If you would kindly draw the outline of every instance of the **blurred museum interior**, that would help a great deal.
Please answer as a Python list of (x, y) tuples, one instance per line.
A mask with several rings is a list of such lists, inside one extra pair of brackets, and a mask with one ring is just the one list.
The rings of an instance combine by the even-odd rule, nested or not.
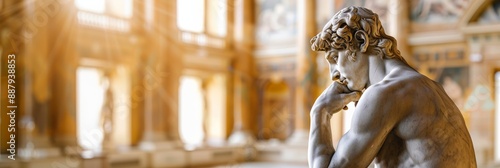
[[(0, 128), (1, 168), (28, 167), (32, 168), (169, 167), (307, 167), (307, 147), (310, 108), (316, 98), (331, 82), (324, 53), (311, 51), (309, 41), (336, 12), (347, 6), (364, 6), (378, 13), (386, 32), (398, 39), (398, 47), (407, 61), (420, 72), (440, 83), (462, 112), (473, 140), (479, 168), (500, 166), (500, 0), (305, 0), (32, 0), (0, 0), (1, 84), (0, 103), (1, 115)], [(331, 123), (335, 145), (350, 126), (351, 109), (335, 114)], [(15, 147), (15, 161), (9, 159), (12, 143)], [(9, 64), (15, 65), (15, 72), (9, 73)], [(10, 96), (11, 84), (15, 97)], [(16, 115), (7, 114), (14, 109)]]

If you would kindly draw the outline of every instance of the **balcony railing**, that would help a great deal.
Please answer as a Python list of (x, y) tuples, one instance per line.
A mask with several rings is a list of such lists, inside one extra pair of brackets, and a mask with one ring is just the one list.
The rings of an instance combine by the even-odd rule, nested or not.
[(188, 32), (181, 32), (180, 36), (180, 40), (185, 43), (192, 44), (196, 45), (203, 46), (218, 48), (224, 48), (226, 47), (226, 43), (225, 38), (215, 37), (205, 34), (196, 33)]
[(113, 30), (121, 32), (128, 32), (130, 29), (130, 24), (128, 20), (123, 19), (109, 16), (101, 14), (99, 14), (83, 11), (78, 11), (77, 16), (78, 23), (81, 25), (98, 28), (104, 29)]

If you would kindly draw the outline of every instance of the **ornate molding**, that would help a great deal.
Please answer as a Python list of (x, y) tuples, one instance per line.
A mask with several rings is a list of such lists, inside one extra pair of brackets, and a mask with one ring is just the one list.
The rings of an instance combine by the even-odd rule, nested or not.
[(418, 33), (414, 33), (410, 35), (408, 39), (408, 43), (410, 46), (429, 45), (438, 44), (453, 43), (460, 42), (464, 42), (465, 40), (463, 33), (459, 31), (451, 30), (450, 31), (436, 32)]
[(426, 67), (438, 67), (457, 66), (461, 66), (469, 64), (468, 54), (465, 47), (459, 47), (463, 45), (457, 46), (443, 46), (436, 48), (424, 48), (413, 52), (412, 58), (412, 62), (419, 66), (417, 67), (422, 67), (423, 64)]
[(470, 34), (477, 34), (494, 33), (500, 33), (500, 23), (495, 23), (497, 24), (492, 24), (482, 25), (476, 24), (472, 25), (468, 25), (462, 28), (462, 32), (465, 34), (469, 35)]

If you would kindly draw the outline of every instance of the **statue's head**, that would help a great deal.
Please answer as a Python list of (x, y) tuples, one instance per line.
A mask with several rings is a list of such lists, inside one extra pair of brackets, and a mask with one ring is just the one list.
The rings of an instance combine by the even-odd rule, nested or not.
[[(334, 52), (334, 50), (347, 50), (354, 53), (354, 51), (369, 52), (380, 56), (384, 58), (397, 58), (402, 59), (399, 51), (397, 48), (397, 44), (395, 38), (386, 34), (377, 14), (366, 8), (351, 6), (343, 9), (336, 13), (333, 17), (324, 27), (321, 32), (311, 39), (312, 50), (317, 51)], [(355, 59), (355, 55), (353, 55), (353, 59)]]
[[(363, 62), (357, 61), (359, 55), (373, 55), (378, 56), (383, 59), (399, 59), (405, 62), (397, 48), (397, 44), (395, 38), (386, 34), (377, 14), (373, 13), (371, 10), (361, 7), (350, 6), (343, 9), (334, 15), (332, 19), (325, 25), (321, 32), (311, 39), (312, 50), (317, 51), (325, 51), (326, 55), (325, 56), (330, 63), (330, 69), (333, 80), (341, 80), (342, 76), (332, 66), (336, 66), (338, 54), (345, 55), (350, 62), (361, 62), (357, 66), (363, 68), (367, 61)], [(360, 74), (367, 70), (357, 70), (355, 75), (366, 75), (364, 74)], [(367, 81), (353, 81), (353, 82), (361, 83), (361, 85)], [(360, 85), (356, 89), (362, 89)], [(354, 78), (361, 78), (359, 77), (351, 77)]]

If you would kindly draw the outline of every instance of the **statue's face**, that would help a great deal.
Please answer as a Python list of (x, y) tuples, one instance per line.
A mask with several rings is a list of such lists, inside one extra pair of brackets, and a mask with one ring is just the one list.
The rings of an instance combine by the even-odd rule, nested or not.
[(362, 91), (367, 86), (369, 78), (368, 67), (368, 56), (358, 51), (356, 53), (356, 60), (352, 61), (348, 59), (347, 50), (338, 51), (338, 53), (332, 58), (327, 58), (330, 68), (330, 74), (333, 79), (338, 78), (341, 82), (346, 83), (348, 88), (353, 91)]

